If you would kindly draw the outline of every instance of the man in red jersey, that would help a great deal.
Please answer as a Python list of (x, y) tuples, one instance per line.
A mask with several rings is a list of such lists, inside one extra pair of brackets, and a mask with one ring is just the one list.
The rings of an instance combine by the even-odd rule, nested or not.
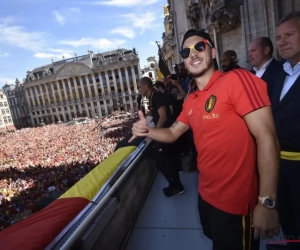
[(277, 235), (279, 231), (278, 215), (276, 209), (276, 197), (279, 161), (279, 148), (267, 91), (266, 83), (249, 72), (241, 69), (231, 71), (224, 74), (214, 68), (214, 62), (217, 52), (208, 34), (203, 30), (189, 30), (184, 37), (180, 54), (184, 61), (185, 66), (196, 82), (198, 89), (188, 97), (183, 106), (183, 110), (177, 120), (170, 128), (162, 129), (154, 129), (148, 127), (141, 112), (139, 112), (140, 121), (134, 124), (132, 130), (134, 137), (147, 136), (153, 140), (168, 143), (176, 141), (178, 137), (191, 128), (193, 132), (195, 145), (198, 153), (199, 185), (199, 212), (204, 234), (212, 240), (214, 250), (254, 250), (259, 249), (259, 237), (265, 238)]

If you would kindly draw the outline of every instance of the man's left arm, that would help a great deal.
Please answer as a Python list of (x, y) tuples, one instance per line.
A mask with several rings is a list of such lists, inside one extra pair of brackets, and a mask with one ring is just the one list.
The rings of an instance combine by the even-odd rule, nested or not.
[[(249, 130), (255, 139), (257, 147), (257, 157), (259, 176), (259, 196), (266, 197), (268, 196), (276, 200), (279, 171), (280, 157), (280, 149), (270, 106), (266, 106), (253, 111), (244, 116), (244, 118)], [(278, 217), (277, 209), (268, 209), (259, 203), (255, 208), (253, 221), (254, 231), (254, 237), (258, 239), (260, 235), (263, 238), (271, 238), (275, 235), (278, 235), (280, 231)]]
[(277, 188), (279, 171), (280, 151), (279, 145), (274, 124), (271, 108), (270, 106), (267, 106), (256, 110), (244, 116), (244, 119), (247, 125), (249, 130), (254, 137), (256, 141), (257, 149), (257, 158), (260, 182), (259, 183), (259, 196), (270, 196), (275, 199), (277, 195)]

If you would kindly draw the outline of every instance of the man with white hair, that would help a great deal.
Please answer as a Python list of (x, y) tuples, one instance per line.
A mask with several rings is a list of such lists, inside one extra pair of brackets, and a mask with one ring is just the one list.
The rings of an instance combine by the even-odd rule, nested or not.
[[(278, 190), (278, 209), (280, 222), (284, 235), (291, 239), (300, 240), (300, 184), (299, 180), (300, 172), (300, 11), (286, 15), (280, 20), (276, 28), (276, 42), (279, 53), (286, 61), (283, 66), (284, 71), (279, 74), (272, 93), (272, 109), (281, 150), (280, 170)], [(300, 249), (300, 243), (293, 242), (289, 244), (289, 249), (293, 250)]]

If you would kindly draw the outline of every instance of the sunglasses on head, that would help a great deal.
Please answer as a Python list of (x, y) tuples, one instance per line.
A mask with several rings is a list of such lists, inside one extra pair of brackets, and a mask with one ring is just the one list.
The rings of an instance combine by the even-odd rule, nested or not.
[(183, 59), (185, 59), (189, 57), (191, 53), (191, 49), (192, 49), (196, 52), (201, 52), (205, 51), (206, 45), (208, 44), (211, 48), (212, 46), (212, 45), (208, 40), (204, 40), (202, 41), (201, 41), (191, 46), (185, 48), (180, 51), (180, 54)]

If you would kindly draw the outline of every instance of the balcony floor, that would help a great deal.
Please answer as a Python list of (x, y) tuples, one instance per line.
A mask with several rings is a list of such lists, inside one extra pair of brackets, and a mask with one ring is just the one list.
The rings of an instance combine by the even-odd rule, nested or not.
[[(212, 243), (203, 233), (199, 218), (197, 203), (198, 196), (197, 191), (197, 185), (198, 173), (188, 173), (186, 167), (184, 173), (180, 174), (181, 180), (185, 188), (186, 193), (169, 198), (164, 196), (162, 189), (167, 186), (167, 182), (159, 171), (138, 218), (126, 248), (126, 250), (169, 250), (167, 249), (178, 250), (186, 249), (193, 250), (212, 250)], [(260, 249), (265, 250), (266, 241), (262, 241)], [(183, 160), (183, 165), (187, 166), (188, 157)]]

